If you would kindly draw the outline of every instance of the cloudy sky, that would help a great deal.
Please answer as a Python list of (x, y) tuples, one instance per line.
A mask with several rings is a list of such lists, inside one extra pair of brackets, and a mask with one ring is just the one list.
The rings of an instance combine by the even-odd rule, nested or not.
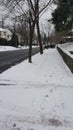
[[(45, 11), (45, 12), (44, 12), (40, 15), (40, 28), (41, 28), (41, 31), (42, 33), (45, 33), (47, 34), (52, 31), (51, 30), (53, 30), (53, 25), (51, 25), (48, 23), (48, 21), (52, 17), (51, 14), (54, 10), (56, 8), (55, 5), (52, 4), (52, 5), (49, 6)], [(6, 15), (6, 20), (5, 20), (5, 24), (7, 24), (12, 26), (13, 25), (13, 22), (10, 16), (10, 18), (7, 18), (8, 16), (7, 14), (8, 14), (8, 9), (4, 8), (4, 7), (0, 6), (0, 21), (2, 21), (2, 19)], [(0, 23), (1, 23), (1, 22)]]
[(40, 18), (40, 22), (41, 28), (44, 32), (48, 34), (48, 33), (52, 33), (50, 32), (54, 30), (54, 26), (49, 23), (48, 20), (52, 18), (51, 12), (52, 13), (53, 12), (56, 7), (56, 6), (52, 4), (52, 5), (48, 7), (48, 8), (43, 14)]

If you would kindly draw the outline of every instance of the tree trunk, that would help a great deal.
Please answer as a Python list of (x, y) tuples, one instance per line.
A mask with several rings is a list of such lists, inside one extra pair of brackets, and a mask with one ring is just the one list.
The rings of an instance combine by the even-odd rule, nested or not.
[(38, 38), (39, 42), (40, 50), (40, 54), (43, 54), (43, 48), (41, 40), (41, 37), (39, 25), (39, 22), (38, 19), (36, 23), (37, 29)]
[(31, 21), (29, 24), (30, 28), (30, 34), (29, 38), (30, 36), (29, 43), (29, 48), (28, 59), (29, 63), (32, 63), (32, 47), (33, 37), (35, 25), (35, 22), (34, 24), (33, 22), (31, 26)]
[(32, 43), (33, 37), (32, 33), (34, 32), (30, 31), (30, 37), (29, 41), (30, 39), (29, 43), (29, 47), (28, 60), (31, 64), (32, 62)]

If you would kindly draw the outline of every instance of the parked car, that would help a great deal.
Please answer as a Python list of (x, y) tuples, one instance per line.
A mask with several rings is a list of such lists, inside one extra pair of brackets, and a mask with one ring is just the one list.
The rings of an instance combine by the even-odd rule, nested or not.
[(51, 45), (45, 45), (44, 48), (46, 49), (51, 48), (55, 48), (55, 45), (53, 44), (49, 44)]

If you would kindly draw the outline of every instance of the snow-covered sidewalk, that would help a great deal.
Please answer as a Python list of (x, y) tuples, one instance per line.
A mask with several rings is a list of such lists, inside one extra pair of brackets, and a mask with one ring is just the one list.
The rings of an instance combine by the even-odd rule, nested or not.
[(20, 64), (13, 67), (0, 75), (0, 130), (73, 130), (73, 75), (69, 70), (63, 61), (56, 49), (47, 49), (49, 50), (45, 50), (43, 55), (36, 54), (38, 55), (33, 56), (33, 63), (31, 64), (26, 60)]

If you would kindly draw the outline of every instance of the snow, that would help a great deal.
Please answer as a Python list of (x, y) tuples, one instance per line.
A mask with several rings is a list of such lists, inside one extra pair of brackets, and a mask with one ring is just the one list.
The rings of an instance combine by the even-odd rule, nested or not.
[[(26, 46), (20, 46), (19, 44), (18, 48), (10, 46), (0, 46), (0, 52), (9, 51), (17, 50), (24, 49), (28, 49), (30, 47)], [(32, 46), (32, 48), (35, 48), (39, 46), (37, 46)]]
[(69, 52), (72, 51), (73, 53), (73, 42), (69, 42), (67, 43), (66, 43), (58, 45), (61, 49), (71, 57), (73, 58), (73, 55)]
[(67, 42), (69, 43), (67, 43), (59, 45), (67, 50), (65, 51), (73, 51), (73, 42)]
[(32, 64), (28, 63), (28, 60), (24, 61), (21, 63), (11, 68), (4, 72), (0, 75), (0, 130), (73, 130), (73, 80), (73, 75), (63, 61), (60, 55), (56, 49), (49, 49), (45, 50), (43, 55), (37, 54), (32, 58)]
[(5, 31), (5, 29), (1, 28), (0, 27), (0, 31)]
[[(10, 46), (0, 46), (0, 52), (9, 51), (11, 51), (23, 49), (28, 49), (28, 46), (20, 46), (20, 44), (18, 48)], [(34, 48), (34, 47), (33, 46), (33, 48)]]
[(0, 46), (0, 52), (5, 51), (18, 50), (20, 48), (17, 48), (9, 46)]

